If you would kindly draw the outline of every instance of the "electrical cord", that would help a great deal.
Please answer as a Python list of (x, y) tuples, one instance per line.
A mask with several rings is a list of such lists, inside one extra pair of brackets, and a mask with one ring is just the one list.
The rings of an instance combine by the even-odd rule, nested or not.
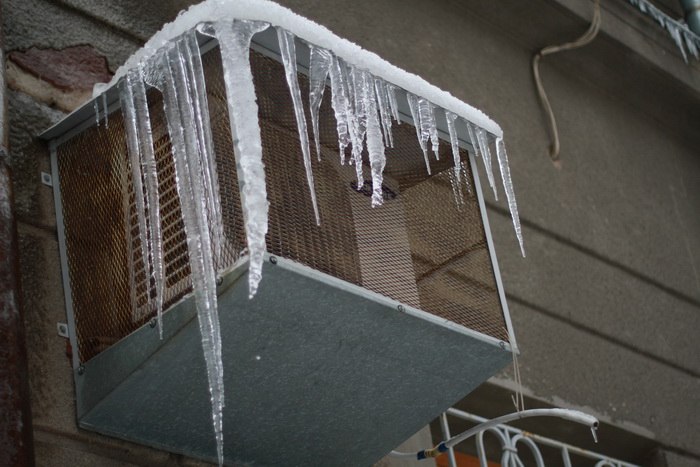
[(536, 86), (540, 102), (548, 118), (549, 122), (550, 131), (553, 141), (550, 147), (550, 156), (554, 162), (559, 160), (560, 146), (557, 124), (554, 114), (540, 77), (539, 68), (539, 63), (542, 57), (563, 51), (579, 48), (588, 44), (596, 37), (599, 31), (601, 23), (600, 0), (594, 0), (594, 9), (592, 21), (587, 31), (577, 39), (573, 41), (558, 45), (548, 46), (540, 50), (532, 59), (532, 68)]

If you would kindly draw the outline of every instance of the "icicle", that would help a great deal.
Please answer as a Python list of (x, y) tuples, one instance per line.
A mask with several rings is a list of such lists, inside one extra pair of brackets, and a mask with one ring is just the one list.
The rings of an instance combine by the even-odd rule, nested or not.
[(286, 78), (290, 92), (292, 98), (299, 137), (310, 195), (317, 225), (320, 225), (320, 219), (315, 190), (311, 161), (310, 147), (308, 137), (308, 132), (301, 93), (298, 83), (296, 61), (295, 36), (291, 33), (283, 29), (278, 27), (277, 30), (278, 39), (285, 69)]
[(221, 261), (224, 239), (224, 232), (219, 192), (218, 173), (210, 120), (205, 80), (198, 42), (194, 29), (185, 34), (183, 41), (179, 42), (180, 52), (185, 62), (192, 94), (193, 108), (195, 119), (195, 129), (198, 143), (201, 151), (200, 165), (203, 175), (203, 186), (206, 193), (205, 200), (210, 229), (211, 242), (216, 264)]
[(401, 122), (398, 109), (398, 105), (396, 97), (396, 87), (388, 82), (386, 86), (390, 106), (392, 115), (397, 122), (399, 125)]
[(381, 118), (382, 128), (384, 136), (385, 146), (392, 147), (394, 146), (391, 128), (392, 123), (391, 118), (389, 99), (386, 84), (381, 78), (374, 78), (377, 101)]
[(199, 160), (201, 154), (195, 129), (195, 119), (191, 89), (184, 60), (178, 47), (172, 47), (160, 58), (164, 61), (161, 65), (166, 74), (164, 82), (164, 106), (172, 145), (176, 174), (176, 182), (181, 204), (182, 214), (187, 240), (192, 281), (212, 403), (212, 416), (219, 464), (223, 465), (223, 437), (222, 414), (224, 403), (223, 370), (221, 359), (221, 346), (216, 293), (216, 280), (211, 246), (208, 231), (208, 222), (201, 170)]
[(479, 145), (476, 134), (476, 130), (474, 126), (471, 122), (464, 120), (464, 122), (467, 128), (470, 141), (476, 158), (480, 157)]
[[(150, 278), (153, 277), (156, 294), (156, 309), (159, 335), (162, 340), (162, 316), (164, 277), (162, 250), (162, 237), (160, 219), (157, 170), (153, 147), (153, 142), (145, 87), (140, 69), (133, 69), (128, 72), (120, 88), (120, 99), (125, 119), (128, 146), (137, 207), (137, 212), (144, 265), (150, 290)], [(148, 229), (147, 231), (144, 205), (148, 207)], [(145, 200), (143, 194), (144, 188), (146, 193)]]
[(137, 75), (134, 76), (135, 71), (131, 71), (127, 76), (125, 80), (121, 82), (120, 91), (120, 99), (124, 114), (128, 153), (131, 170), (139, 232), (141, 255), (142, 260), (147, 282), (150, 286), (149, 273), (150, 268), (149, 257), (149, 246), (148, 233), (146, 221), (146, 208), (142, 178), (140, 148), (136, 110), (134, 109), (133, 81), (139, 79)]
[(262, 159), (262, 147), (255, 91), (249, 59), (249, 47), (253, 35), (268, 28), (269, 24), (265, 22), (242, 20), (215, 22), (214, 32), (220, 44), (231, 131), (234, 143), (234, 153), (236, 160), (238, 177), (250, 259), (249, 266), (249, 293), (250, 299), (255, 295), (262, 275), (262, 267), (266, 245), (265, 238), (268, 228), (268, 206), (264, 166)]
[(93, 102), (93, 104), (95, 115), (96, 127), (100, 127), (100, 113), (98, 100), (96, 97)]
[(163, 292), (165, 284), (165, 280), (160, 217), (159, 190), (157, 167), (153, 146), (153, 140), (145, 86), (142, 77), (141, 69), (138, 78), (132, 85), (139, 136), (140, 150), (146, 193), (146, 199), (148, 207), (149, 233), (149, 247), (151, 259), (151, 269), (154, 280), (156, 295), (156, 306), (159, 337), (163, 338), (162, 314), (163, 310)]
[(464, 200), (462, 191), (461, 172), (462, 171), (461, 156), (459, 149), (459, 144), (458, 135), (455, 124), (457, 117), (455, 113), (445, 110), (445, 114), (448, 128), (453, 156), (454, 167), (453, 171), (454, 175), (454, 194), (458, 204), (463, 204)]
[(348, 110), (346, 86), (344, 80), (339, 61), (335, 56), (331, 56), (331, 62), (329, 71), (331, 82), (331, 102), (334, 112), (336, 120), (336, 127), (338, 136), (340, 159), (341, 164), (345, 164), (345, 148), (351, 144), (350, 127), (347, 114)]
[(521, 250), (522, 256), (525, 257), (525, 253), (521, 226), (513, 187), (510, 172), (507, 155), (503, 138), (496, 138), (496, 152), (500, 171), (503, 185), (510, 211), (514, 228)]
[[(356, 102), (355, 112), (357, 117), (359, 132), (359, 137), (361, 141), (365, 140), (369, 115), (368, 100), (367, 93), (370, 92), (374, 93), (374, 88), (372, 78), (365, 72), (355, 67), (352, 67), (353, 74), (355, 78), (356, 92), (355, 96)], [(368, 88), (367, 80), (371, 81)]]
[(668, 20), (666, 22), (666, 28), (669, 33), (674, 41), (681, 52), (685, 62), (688, 63), (688, 59), (681, 36), (679, 27), (676, 23)]
[(422, 136), (421, 124), (421, 120), (419, 112), (419, 98), (412, 94), (407, 92), (407, 99), (412, 116), (417, 135), (418, 141), (423, 152), (425, 162), (428, 175), (431, 175), (431, 172), (427, 149), (427, 139), (424, 140)]
[(353, 99), (355, 103), (354, 111), (349, 114), (353, 116), (351, 120), (356, 131), (356, 142), (353, 143), (353, 151), (352, 151), (356, 173), (358, 190), (360, 190), (364, 184), (363, 165), (362, 153), (367, 129), (367, 102), (368, 98), (367, 96), (368, 88), (366, 75), (354, 67), (346, 65), (348, 70), (348, 76), (351, 76)]
[(455, 171), (450, 171), (448, 174), (450, 182), (453, 192), (453, 198), (458, 211), (461, 211), (461, 206), (465, 203), (464, 196), (462, 188), (461, 183), (459, 183), (455, 174)]
[(363, 72), (362, 81), (362, 96), (367, 117), (367, 147), (370, 163), (372, 179), (372, 207), (380, 206), (383, 202), (383, 171), (386, 165), (385, 148), (382, 137), (382, 133), (375, 94), (375, 80), (373, 76), (367, 72)]
[(694, 39), (689, 32), (685, 31), (683, 33), (683, 37), (686, 47), (688, 51), (695, 59), (699, 59), (700, 57), (697, 44), (696, 44)]
[(430, 116), (429, 114), (430, 104), (428, 100), (420, 97), (418, 97), (418, 112), (419, 120), (417, 123), (420, 129), (421, 146), (427, 147), (427, 144), (430, 138), (431, 131), (430, 130)]
[(346, 71), (348, 76), (349, 92), (350, 101), (352, 105), (352, 110), (353, 120), (355, 124), (356, 136), (359, 144), (357, 146), (358, 151), (353, 151), (356, 161), (361, 155), (363, 143), (365, 138), (367, 123), (367, 112), (365, 100), (362, 95), (366, 90), (363, 82), (365, 78), (363, 72), (341, 60), (341, 63)]
[(434, 114), (433, 104), (425, 98), (418, 98), (418, 105), (420, 121), (421, 137), (422, 145), (427, 146), (428, 138), (431, 141), (433, 153), (435, 154), (437, 160), (439, 160), (439, 139)]
[(108, 129), (109, 127), (109, 119), (108, 115), (109, 115), (107, 99), (107, 94), (105, 91), (102, 95), (102, 101), (104, 113), (105, 128)]
[(361, 190), (364, 183), (362, 160), (362, 156), (364, 133), (355, 108), (358, 103), (359, 96), (357, 95), (362, 91), (361, 87), (358, 92), (355, 82), (356, 78), (354, 68), (344, 63), (341, 59), (337, 59), (337, 66), (344, 99), (347, 127), (350, 138), (352, 153), (352, 160), (355, 165), (357, 180), (357, 189)]
[(477, 140), (479, 144), (481, 153), (489, 184), (493, 191), (495, 200), (498, 200), (497, 188), (494, 180), (491, 154), (489, 146), (488, 135), (485, 130), (477, 126), (476, 131)]
[(488, 137), (486, 133), (483, 129), (476, 127), (470, 122), (465, 120), (465, 124), (467, 128), (471, 143), (476, 157), (481, 155), (483, 164), (486, 172), (489, 185), (493, 189), (495, 198), (498, 199), (494, 181), (489, 147), (488, 146)]
[(430, 135), (432, 147), (434, 153), (437, 160), (441, 159), (440, 158), (439, 151), (439, 136), (434, 112), (435, 108), (433, 104), (429, 102), (430, 126)]
[(309, 44), (310, 50), (310, 67), (309, 71), (310, 89), (310, 109), (314, 138), (318, 160), (321, 160), (320, 140), (319, 131), (319, 113), (322, 100), (331, 63), (331, 55), (329, 51)]

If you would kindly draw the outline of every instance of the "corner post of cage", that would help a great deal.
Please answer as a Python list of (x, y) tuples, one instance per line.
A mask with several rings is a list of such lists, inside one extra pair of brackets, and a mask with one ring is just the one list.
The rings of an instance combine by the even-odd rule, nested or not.
[(60, 262), (65, 305), (66, 316), (69, 333), (69, 340), (72, 352), (71, 361), (74, 372), (80, 367), (80, 360), (73, 306), (72, 291), (70, 281), (64, 223), (62, 197), (60, 185), (60, 178), (58, 166), (58, 153), (57, 149), (58, 143), (55, 139), (49, 142), (52, 183), (55, 210)]
[(473, 174), (474, 186), (474, 191), (478, 201), (479, 206), (489, 253), (492, 265), (498, 293), (501, 304), (509, 342), (505, 344), (510, 347), (512, 352), (519, 353), (519, 349), (517, 344), (503, 285), (492, 235), (481, 185), (477, 165), (475, 160), (474, 151), (468, 151), (470, 168)]

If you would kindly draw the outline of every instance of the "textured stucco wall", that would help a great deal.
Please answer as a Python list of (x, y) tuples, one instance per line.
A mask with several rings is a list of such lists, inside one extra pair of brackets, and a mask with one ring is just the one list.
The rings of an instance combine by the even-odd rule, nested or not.
[[(651, 439), (673, 453), (666, 456), (669, 465), (692, 465), (700, 462), (700, 356), (700, 342), (695, 335), (700, 326), (700, 75), (697, 61), (686, 67), (669, 39), (620, 0), (603, 9), (604, 33), (586, 49), (544, 59), (541, 71), (559, 123), (562, 148), (562, 167), (556, 168), (547, 157), (548, 136), (535, 98), (529, 59), (538, 47), (569, 40), (584, 31), (591, 4), (588, 0), (510, 0), (501, 2), (392, 0), (370, 1), (287, 0), (280, 2), (483, 110), (504, 127), (525, 235), (527, 259), (520, 258), (503, 202), (489, 201), (491, 223), (519, 344), (523, 383), (529, 396), (560, 405), (587, 408), (609, 422)], [(39, 465), (187, 465), (186, 459), (78, 431), (75, 425), (70, 368), (64, 340), (56, 335), (55, 322), (65, 321), (51, 189), (40, 183), (40, 171), (49, 171), (46, 148), (33, 138), (64, 114), (50, 107), (56, 103), (28, 87), (10, 91), (11, 148), (17, 204), (37, 458)], [(172, 19), (186, 2), (48, 0), (3, 0), (6, 51), (25, 51), (31, 47), (60, 49), (87, 44), (114, 69), (165, 21)], [(505, 371), (493, 384), (507, 384), (511, 372)]]

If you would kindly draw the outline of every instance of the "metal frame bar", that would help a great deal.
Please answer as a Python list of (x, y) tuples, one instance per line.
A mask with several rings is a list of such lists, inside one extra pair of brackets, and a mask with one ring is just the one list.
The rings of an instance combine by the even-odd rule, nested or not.
[(508, 345), (513, 352), (520, 353), (518, 348), (507, 302), (497, 258), (493, 239), (487, 213), (475, 158), (473, 151), (468, 151), (469, 155), (469, 161), (474, 180), (474, 190), (476, 194), (479, 205), (487, 243), (497, 287), (507, 331), (510, 342)]
[(77, 339), (73, 305), (72, 292), (70, 281), (67, 253), (61, 191), (56, 147), (59, 143), (53, 140), (50, 144), (50, 156), (53, 194), (54, 200), (59, 249), (59, 254), (66, 312), (69, 337), (72, 350), (72, 367), (75, 372), (80, 365), (79, 350)]

